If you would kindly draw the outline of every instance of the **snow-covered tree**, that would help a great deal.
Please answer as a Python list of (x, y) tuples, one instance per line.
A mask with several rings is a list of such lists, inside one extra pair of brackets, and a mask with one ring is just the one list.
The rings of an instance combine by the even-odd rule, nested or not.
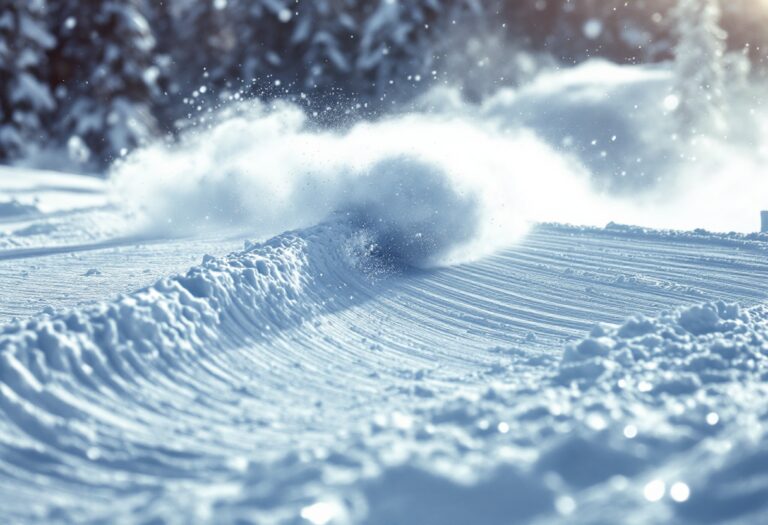
[[(720, 4), (715, 0), (429, 0), (55, 0), (0, 0), (0, 160), (27, 154), (51, 130), (61, 144), (71, 144), (73, 152), (103, 164), (148, 137), (179, 130), (191, 115), (206, 111), (228, 93), (248, 96), (300, 98), (309, 105), (347, 108), (361, 101), (367, 113), (377, 113), (383, 105), (415, 97), (439, 81), (460, 87), (466, 97), (480, 99), (497, 88), (523, 80), (555, 60), (569, 65), (595, 56), (626, 63), (677, 59), (677, 84), (671, 101), (680, 100), (676, 115), (686, 134), (722, 129), (725, 80), (732, 91), (735, 76), (749, 70), (747, 58), (757, 72), (766, 59), (768, 12), (753, 0), (734, 0)], [(727, 42), (721, 26), (732, 32)], [(726, 44), (739, 55), (726, 54)]]
[(278, 96), (288, 91), (324, 93), (340, 87), (352, 92), (358, 82), (353, 62), (357, 51), (357, 37), (358, 21), (356, 17), (362, 3), (357, 0), (229, 0), (227, 8), (239, 45), (233, 50), (239, 78), (253, 89), (257, 96)]
[(504, 15), (528, 43), (538, 50), (546, 50), (563, 62), (572, 64), (594, 57), (601, 57), (621, 63), (639, 63), (670, 58), (673, 43), (669, 37), (670, 24), (668, 14), (674, 3), (670, 0), (582, 0), (558, 1), (522, 0), (505, 3), (503, 10)]
[(724, 60), (726, 49), (726, 34), (719, 25), (720, 9), (717, 0), (680, 0), (676, 13), (678, 22), (679, 42), (675, 49), (675, 65), (676, 69), (675, 94), (677, 98), (675, 113), (679, 123), (681, 133), (688, 136), (711, 131), (722, 131), (725, 125), (724, 104), (724, 95), (726, 79)]
[(233, 51), (234, 61), (237, 67), (235, 76), (246, 82), (254, 80), (265, 81), (265, 77), (281, 72), (287, 73), (290, 68), (297, 65), (291, 55), (290, 27), (294, 14), (292, 9), (295, 3), (290, 0), (229, 0), (230, 15), (234, 32), (237, 36), (238, 44)]
[(238, 61), (236, 55), (238, 46), (247, 45), (247, 41), (236, 34), (234, 24), (234, 13), (232, 2), (228, 0), (193, 0), (180, 6), (176, 15), (176, 38), (174, 60), (179, 65), (178, 69), (180, 77), (179, 81), (183, 95), (187, 96), (205, 82), (209, 89), (217, 90), (239, 77)]
[(359, 0), (318, 0), (310, 2), (302, 1), (296, 5), (292, 20), (293, 24), (290, 40), (293, 55), (297, 62), (296, 66), (304, 71), (299, 83), (303, 89), (329, 90), (336, 86), (338, 81), (344, 78), (348, 79), (354, 75), (354, 63), (359, 35), (359, 24), (356, 16), (362, 4)]
[(157, 74), (156, 84), (160, 95), (155, 106), (155, 112), (164, 131), (172, 132), (177, 108), (174, 101), (179, 99), (183, 92), (179, 83), (179, 71), (183, 69), (183, 65), (174, 60), (179, 43), (177, 38), (176, 23), (176, 12), (175, 7), (179, 0), (143, 0), (141, 11), (149, 24), (156, 43), (153, 55), (153, 63), (156, 68)]
[(365, 6), (360, 30), (361, 34), (356, 62), (356, 66), (365, 79), (373, 85), (378, 96), (384, 93), (406, 93), (420, 89), (413, 84), (429, 80), (433, 71), (438, 71), (447, 54), (454, 51), (454, 41), (450, 38), (456, 34), (457, 29), (475, 22), (483, 13), (481, 2), (474, 0), (380, 0)]
[(722, 18), (721, 24), (728, 33), (729, 50), (741, 52), (743, 56), (749, 59), (753, 70), (761, 74), (768, 72), (768, 29), (768, 9), (765, 2), (757, 2), (753, 0), (729, 0), (721, 4)]
[(46, 140), (43, 121), (56, 106), (47, 83), (48, 65), (46, 53), (56, 42), (45, 26), (45, 0), (0, 0), (0, 161), (29, 154), (30, 149)]
[(138, 0), (62, 0), (53, 7), (52, 17), (59, 44), (52, 54), (56, 92), (61, 108), (57, 118), (58, 131), (65, 142), (86, 146), (98, 161), (107, 161), (134, 147), (153, 133), (156, 124), (152, 111), (152, 100), (157, 95), (156, 82), (159, 72), (153, 61), (155, 41), (147, 21), (141, 13)]
[(431, 35), (436, 29), (431, 23), (435, 20), (440, 8), (439, 2), (432, 0), (406, 2), (399, 0), (379, 0), (367, 11), (361, 30), (359, 53), (356, 59), (356, 67), (367, 76), (379, 95), (386, 92), (390, 85), (405, 84), (408, 77), (426, 75), (435, 60), (434, 51), (430, 45)]

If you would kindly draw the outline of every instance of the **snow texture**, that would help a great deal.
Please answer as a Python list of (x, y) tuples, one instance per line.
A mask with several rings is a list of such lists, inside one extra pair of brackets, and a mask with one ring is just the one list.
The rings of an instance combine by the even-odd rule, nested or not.
[[(0, 329), (0, 517), (9, 523), (94, 522), (385, 524), (518, 523), (758, 523), (768, 520), (765, 447), (768, 335), (766, 235), (755, 233), (764, 186), (763, 151), (705, 141), (683, 146), (688, 163), (666, 157), (660, 144), (668, 123), (621, 111), (631, 100), (643, 115), (665, 115), (674, 79), (668, 68), (614, 67), (600, 62), (541, 78), (532, 87), (502, 92), (476, 107), (457, 103), (455, 93), (432, 93), (419, 103), (432, 108), (334, 132), (314, 130), (295, 106), (255, 107), (241, 118), (228, 119), (174, 147), (148, 147), (119, 163), (107, 184), (93, 179), (0, 171), (5, 215), (0, 222), (0, 314), (7, 322)], [(665, 172), (670, 180), (618, 183), (627, 150)], [(549, 100), (560, 108), (561, 128), (534, 118)], [(582, 107), (603, 123), (590, 141), (584, 138)], [(742, 233), (659, 230), (692, 225)], [(601, 172), (593, 147), (605, 151), (609, 164)], [(233, 251), (244, 230), (257, 240)], [(571, 149), (556, 146), (570, 136)], [(540, 221), (575, 222), (579, 227)]]
[[(284, 234), (222, 258), (206, 256), (200, 266), (109, 303), (45, 314), (6, 325), (0, 334), (0, 400), (6, 467), (20, 473), (22, 481), (0, 476), (0, 483), (15, 496), (3, 501), (4, 514), (13, 521), (72, 521), (107, 519), (234, 522), (258, 514), (265, 523), (323, 522), (426, 523), (594, 522), (597, 518), (621, 520), (629, 508), (640, 524), (671, 520), (694, 524), (712, 513), (753, 522), (765, 517), (762, 478), (742, 465), (760, 465), (768, 355), (768, 313), (763, 305), (749, 309), (718, 301), (649, 317), (637, 316), (616, 327), (598, 325), (586, 339), (567, 344), (561, 358), (555, 350), (568, 323), (565, 304), (551, 303), (550, 315), (527, 315), (504, 291), (504, 279), (518, 278), (523, 267), (502, 257), (458, 272), (390, 272), (355, 225), (342, 222)], [(576, 313), (592, 303), (614, 304), (612, 293), (594, 302), (592, 292), (575, 301), (573, 313), (579, 327), (596, 314)], [(735, 272), (731, 281), (723, 276), (721, 293), (739, 294), (748, 273)], [(722, 487), (733, 476), (751, 476), (750, 491), (729, 492)], [(651, 295), (661, 302), (680, 302), (679, 290), (659, 288)], [(56, 498), (39, 498), (41, 479), (56, 487)], [(767, 290), (757, 279), (749, 283), (763, 300)], [(566, 283), (593, 277), (569, 271)], [(525, 286), (532, 299), (546, 289)], [(642, 285), (634, 284), (638, 298), (650, 295)], [(501, 263), (507, 271), (486, 272)], [(115, 499), (128, 490), (132, 498)]]

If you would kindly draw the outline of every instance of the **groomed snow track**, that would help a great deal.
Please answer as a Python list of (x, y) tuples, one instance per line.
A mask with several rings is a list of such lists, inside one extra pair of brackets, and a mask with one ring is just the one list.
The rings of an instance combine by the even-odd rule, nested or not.
[[(332, 224), (286, 234), (223, 258), (207, 257), (199, 267), (111, 302), (6, 324), (0, 336), (0, 514), (7, 523), (159, 522), (276, 523), (466, 523), (470, 517), (484, 523), (571, 519), (577, 501), (596, 501), (593, 492), (622, 476), (627, 487), (645, 483), (645, 473), (660, 468), (669, 446), (692, 451), (696, 445), (654, 436), (660, 459), (623, 449), (608, 457), (607, 432), (625, 429), (623, 400), (602, 408), (561, 400), (579, 387), (564, 381), (559, 365), (565, 344), (583, 338), (596, 322), (618, 324), (632, 314), (655, 315), (668, 309), (714, 300), (737, 301), (748, 308), (764, 300), (768, 291), (768, 244), (758, 238), (653, 232), (617, 227), (600, 230), (542, 224), (521, 245), (474, 263), (436, 270), (401, 269), (371, 254), (365, 235), (344, 225)], [(590, 458), (606, 472), (586, 478), (570, 476), (568, 454)], [(637, 518), (694, 521), (670, 504)], [(572, 408), (559, 412), (543, 408), (542, 399)]]

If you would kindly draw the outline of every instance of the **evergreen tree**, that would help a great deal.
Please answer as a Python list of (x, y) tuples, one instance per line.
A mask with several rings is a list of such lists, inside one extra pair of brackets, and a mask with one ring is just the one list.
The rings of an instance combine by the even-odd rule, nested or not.
[[(756, 7), (754, 0), (733, 0), (722, 5), (725, 14), (720, 24), (720, 7), (716, 0), (522, 0), (511, 2), (504, 0), (56, 0), (0, 0), (0, 161), (30, 154), (38, 144), (49, 145), (45, 132), (52, 129), (60, 143), (70, 143), (78, 154), (103, 164), (161, 131), (175, 133), (193, 115), (211, 108), (224, 95), (237, 93), (268, 98), (308, 94), (306, 104), (348, 108), (350, 101), (367, 103), (364, 112), (378, 112), (382, 106), (418, 95), (436, 82), (446, 81), (463, 89), (466, 97), (479, 99), (498, 88), (533, 75), (545, 61), (526, 51), (549, 53), (568, 65), (597, 56), (620, 62), (644, 62), (675, 58), (677, 110), (681, 128), (688, 134), (723, 129), (725, 79), (748, 72), (747, 57), (757, 66), (765, 60), (767, 11)], [(726, 55), (726, 43), (741, 53), (735, 61)], [(733, 33), (727, 42), (721, 24)], [(674, 28), (680, 33), (676, 47), (673, 40)]]
[(181, 93), (187, 96), (203, 84), (213, 91), (218, 91), (239, 78), (239, 67), (236, 47), (244, 44), (244, 38), (239, 38), (235, 31), (234, 21), (236, 13), (231, 1), (223, 0), (195, 0), (179, 7), (177, 15), (174, 61), (178, 66), (179, 82)]
[(359, 53), (356, 59), (356, 67), (365, 75), (375, 88), (375, 92), (380, 95), (392, 90), (401, 91), (399, 87), (391, 88), (388, 86), (405, 84), (407, 78), (427, 74), (435, 60), (430, 44), (431, 36), (438, 30), (431, 24), (436, 18), (440, 8), (437, 1), (431, 0), (402, 1), (398, 0), (380, 0), (365, 15), (365, 19), (362, 26)]
[(447, 54), (452, 51), (453, 43), (446, 35), (454, 35), (457, 27), (470, 25), (483, 15), (483, 9), (479, 2), (472, 0), (379, 0), (378, 4), (365, 6), (361, 28), (360, 44), (356, 58), (356, 66), (365, 79), (371, 83), (377, 96), (388, 92), (406, 96), (422, 90), (432, 71), (438, 71)]
[(728, 38), (729, 50), (741, 52), (749, 59), (754, 70), (762, 74), (768, 73), (768, 31), (768, 9), (765, 2), (757, 2), (753, 0), (730, 0), (721, 4), (722, 14), (721, 26), (728, 32)]
[(726, 34), (719, 25), (720, 11), (717, 0), (680, 0), (677, 10), (679, 41), (675, 49), (675, 66), (676, 70), (675, 95), (678, 99), (678, 104), (675, 112), (683, 135), (689, 136), (708, 131), (722, 131), (725, 126), (724, 103), (725, 79), (724, 57), (726, 49)]
[(141, 11), (150, 25), (151, 31), (156, 41), (153, 57), (153, 63), (157, 73), (156, 86), (160, 95), (155, 104), (155, 113), (163, 130), (168, 133), (173, 133), (178, 106), (173, 102), (180, 98), (183, 92), (179, 83), (179, 72), (184, 66), (175, 60), (178, 47), (176, 21), (176, 15), (174, 7), (178, 0), (143, 0)]
[(233, 51), (233, 59), (235, 66), (234, 77), (246, 82), (256, 81), (257, 86), (266, 81), (266, 77), (274, 75), (287, 76), (291, 68), (296, 66), (291, 57), (290, 27), (293, 19), (292, 3), (288, 0), (230, 0), (229, 10), (233, 23), (233, 29), (238, 42)]
[(513, 25), (535, 49), (547, 51), (566, 64), (572, 64), (596, 57), (602, 57), (620, 63), (640, 63), (671, 58), (672, 43), (669, 38), (668, 12), (672, 4), (669, 0), (635, 0), (631, 2), (624, 0), (563, 0), (542, 2), (538, 0), (524, 0), (519, 3), (510, 3), (504, 6), (505, 16), (513, 21)]
[(29, 154), (31, 149), (45, 141), (44, 121), (55, 106), (53, 98), (47, 84), (48, 67), (46, 51), (54, 46), (55, 40), (45, 27), (45, 4), (43, 0), (0, 0), (0, 160), (6, 160)]
[(359, 36), (357, 15), (361, 4), (360, 0), (326, 0), (308, 1), (298, 2), (296, 7), (291, 39), (296, 65), (304, 71), (301, 80), (301, 88), (325, 91), (330, 91), (345, 79), (351, 80), (353, 91), (359, 82), (354, 76), (354, 62)]
[(348, 85), (354, 83), (351, 65), (356, 47), (354, 10), (359, 0), (228, 0), (225, 6), (220, 9), (227, 33), (231, 34), (234, 44), (219, 61), (218, 69), (225, 65), (227, 78), (253, 88), (256, 95), (279, 96), (285, 90), (267, 88), (276, 85), (303, 90), (327, 87), (344, 77), (344, 83)]
[(61, 109), (57, 117), (57, 128), (62, 139), (68, 143), (84, 144), (98, 162), (108, 161), (139, 144), (154, 132), (156, 123), (152, 113), (152, 101), (157, 95), (156, 83), (159, 72), (153, 61), (155, 42), (148, 23), (139, 10), (138, 0), (75, 0), (59, 2), (54, 8), (52, 17), (59, 44), (52, 54), (57, 98), (61, 100)]

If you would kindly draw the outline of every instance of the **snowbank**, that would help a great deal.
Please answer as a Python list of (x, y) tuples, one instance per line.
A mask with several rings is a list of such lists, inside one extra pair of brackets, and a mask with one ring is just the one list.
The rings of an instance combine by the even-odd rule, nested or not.
[(484, 118), (499, 121), (506, 130), (524, 127), (535, 130), (540, 137), (562, 154), (576, 157), (589, 171), (595, 187), (621, 196), (651, 189), (663, 178), (672, 176), (686, 165), (680, 156), (681, 144), (675, 144), (676, 123), (662, 103), (672, 88), (673, 76), (666, 66), (622, 67), (594, 59), (579, 67), (542, 75), (518, 91), (504, 90), (482, 102), (481, 112)]
[[(206, 256), (201, 264), (183, 275), (162, 279), (154, 285), (111, 303), (103, 303), (85, 309), (53, 313), (23, 321), (16, 321), (0, 329), (0, 382), (14, 392), (32, 395), (34, 400), (50, 408), (49, 402), (39, 397), (45, 386), (59, 372), (90, 385), (101, 383), (114, 386), (115, 379), (130, 381), (135, 374), (143, 374), (146, 368), (173, 367), (194, 357), (219, 338), (232, 318), (247, 319), (247, 325), (238, 327), (242, 337), (257, 337), (266, 330), (277, 330), (299, 325), (323, 309), (322, 284), (350, 264), (347, 253), (337, 244), (344, 234), (344, 228), (324, 226), (300, 236), (288, 233), (262, 244), (252, 245), (242, 252), (220, 259)], [(57, 400), (54, 413), (63, 407)], [(24, 407), (17, 406), (12, 409), (24, 413)], [(15, 396), (2, 397), (7, 402)]]
[[(589, 338), (566, 348), (560, 370), (560, 378), (564, 381), (582, 381), (592, 384), (611, 384), (623, 377), (632, 376), (632, 384), (647, 383), (646, 392), (654, 391), (653, 396), (678, 389), (697, 388), (709, 382), (723, 382), (731, 380), (759, 380), (762, 372), (755, 375), (757, 363), (762, 363), (768, 356), (764, 356), (762, 345), (767, 334), (763, 310), (759, 308), (751, 312), (743, 310), (737, 305), (718, 302), (667, 313), (656, 319), (641, 317), (631, 319), (617, 329), (595, 328)], [(653, 367), (645, 366), (652, 361)]]

